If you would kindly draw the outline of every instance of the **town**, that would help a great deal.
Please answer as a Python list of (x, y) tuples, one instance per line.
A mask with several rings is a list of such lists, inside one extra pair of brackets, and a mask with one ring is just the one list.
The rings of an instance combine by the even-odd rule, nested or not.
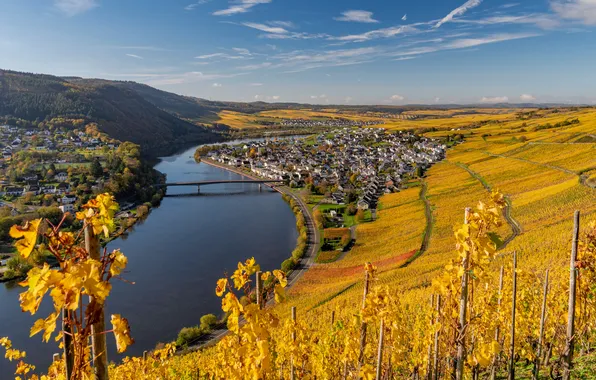
[(235, 146), (220, 146), (206, 154), (209, 159), (229, 166), (245, 168), (259, 177), (275, 180), (284, 180), (291, 188), (307, 187), (313, 191), (326, 196), (323, 203), (340, 204), (355, 203), (360, 210), (376, 210), (378, 199), (382, 194), (398, 191), (403, 181), (414, 176), (420, 176), (429, 166), (445, 157), (446, 146), (437, 141), (407, 132), (388, 133), (382, 128), (343, 128), (332, 133), (300, 139), (276, 140), (247, 143)]
[[(45, 206), (56, 205), (65, 213), (74, 213), (77, 198), (74, 193), (76, 188), (81, 182), (80, 176), (75, 179), (78, 169), (86, 169), (95, 177), (90, 185), (92, 191), (98, 192), (103, 189), (104, 183), (102, 162), (104, 154), (119, 148), (119, 141), (96, 137), (86, 131), (61, 129), (50, 131), (48, 127), (41, 130), (8, 125), (0, 125), (0, 147), (2, 151), (0, 162), (1, 185), (0, 196), (3, 207), (11, 207), (11, 215), (15, 216), (33, 210), (32, 202), (32, 198), (42, 196), (40, 204)], [(84, 176), (85, 181), (85, 185), (88, 181), (88, 176)]]

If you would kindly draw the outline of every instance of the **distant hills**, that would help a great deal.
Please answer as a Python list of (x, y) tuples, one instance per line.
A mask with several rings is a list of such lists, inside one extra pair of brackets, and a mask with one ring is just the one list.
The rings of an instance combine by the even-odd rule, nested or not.
[(192, 124), (180, 117), (206, 117), (210, 111), (197, 103), (180, 96), (153, 89), (147, 86), (129, 82), (117, 82), (76, 78), (61, 78), (56, 76), (24, 73), (0, 70), (0, 116), (9, 116), (30, 121), (40, 121), (57, 117), (83, 118), (89, 122), (97, 122), (101, 131), (119, 140), (137, 143), (146, 151), (158, 154), (177, 144), (219, 141), (222, 137), (214, 133), (207, 128)]
[(361, 112), (371, 111), (375, 112), (398, 113), (409, 110), (420, 109), (491, 108), (527, 108), (564, 106), (557, 104), (540, 105), (534, 104), (502, 104), (466, 106), (462, 105), (411, 105), (401, 106), (383, 105), (375, 106), (315, 105), (292, 103), (273, 103), (257, 102), (247, 103), (216, 101), (178, 95), (135, 82), (65, 77), (0, 70), (0, 117), (12, 117), (37, 122), (57, 117), (83, 118), (88, 122), (96, 122), (99, 126), (100, 130), (119, 140), (136, 142), (147, 152), (154, 154), (165, 153), (180, 144), (203, 143), (221, 140), (223, 137), (214, 130), (202, 125), (216, 122), (218, 111), (226, 110), (249, 113), (278, 109), (302, 109), (306, 108), (317, 110), (328, 108)]

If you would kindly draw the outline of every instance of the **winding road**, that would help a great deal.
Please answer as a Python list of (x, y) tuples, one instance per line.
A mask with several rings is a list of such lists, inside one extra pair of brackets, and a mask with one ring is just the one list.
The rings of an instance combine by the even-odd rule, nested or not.
[[(314, 263), (315, 258), (320, 246), (320, 233), (316, 226), (312, 211), (304, 201), (289, 188), (285, 186), (280, 186), (271, 188), (294, 199), (299, 206), (304, 216), (306, 225), (308, 232), (308, 240), (305, 254), (296, 267), (289, 275), (286, 290), (290, 289)], [(223, 324), (209, 334), (203, 336), (196, 340), (194, 344), (189, 344), (188, 351), (194, 351), (207, 346), (214, 344), (229, 333), (225, 325)], [(262, 179), (257, 177), (224, 165), (221, 165), (208, 160), (202, 160), (203, 163), (236, 173), (246, 177), (257, 181)], [(273, 299), (269, 298), (266, 303), (267, 307), (273, 305)], [(239, 322), (243, 325), (243, 320)]]

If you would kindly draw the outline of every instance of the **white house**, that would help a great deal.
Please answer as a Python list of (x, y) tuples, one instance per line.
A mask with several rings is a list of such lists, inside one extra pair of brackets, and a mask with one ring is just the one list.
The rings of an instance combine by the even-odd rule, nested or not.
[(59, 207), (59, 208), (64, 214), (69, 213), (73, 214), (75, 213), (75, 209), (73, 204), (64, 204), (60, 206)]
[(55, 179), (59, 182), (65, 182), (68, 178), (68, 174), (65, 172), (61, 172), (55, 175)]

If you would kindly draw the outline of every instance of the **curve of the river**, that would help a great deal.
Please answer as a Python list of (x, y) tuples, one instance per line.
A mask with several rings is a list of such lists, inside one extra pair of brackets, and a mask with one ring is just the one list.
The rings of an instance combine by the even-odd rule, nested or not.
[[(129, 319), (135, 342), (126, 355), (140, 355), (143, 350), (150, 350), (159, 342), (173, 341), (181, 327), (197, 325), (201, 316), (207, 313), (219, 314), (221, 302), (214, 292), (216, 280), (225, 272), (232, 273), (238, 262), (254, 256), (264, 270), (276, 269), (289, 256), (296, 243), (295, 217), (279, 194), (265, 187), (260, 192), (257, 184), (224, 184), (203, 187), (199, 196), (166, 197), (159, 208), (154, 209), (146, 221), (137, 225), (127, 238), (119, 238), (108, 245), (108, 251), (119, 247), (129, 258), (128, 272), (124, 277), (135, 284), (116, 282), (107, 303), (107, 314), (118, 313)], [(52, 305), (45, 300), (37, 316), (21, 313), (18, 303), (19, 286), (0, 284), (0, 336), (10, 336), (15, 347), (28, 351), (28, 360), (42, 370), (49, 365), (53, 354), (59, 350), (53, 340), (47, 344), (41, 342), (41, 336), (29, 337), (29, 330), (36, 318), (49, 314)], [(243, 176), (208, 165), (195, 163), (193, 157), (196, 147), (163, 159), (155, 168), (168, 175), (168, 181), (238, 180)], [(5, 360), (1, 354), (0, 359), (0, 379), (11, 378), (16, 364)], [(108, 335), (109, 361), (119, 361), (122, 357), (116, 354), (112, 335)], [(196, 193), (196, 187), (168, 189), (168, 195)]]

